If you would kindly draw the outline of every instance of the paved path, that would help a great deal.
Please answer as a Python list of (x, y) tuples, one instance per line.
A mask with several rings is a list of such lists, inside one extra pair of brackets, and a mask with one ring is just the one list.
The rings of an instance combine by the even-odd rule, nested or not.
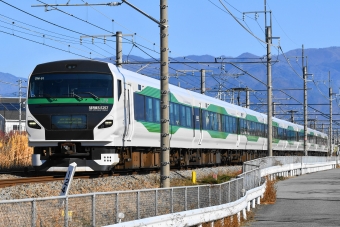
[(340, 226), (340, 168), (331, 170), (308, 174), (281, 181), (277, 184), (278, 188), (277, 193), (277, 200), (275, 204), (271, 205), (262, 205), (258, 207), (255, 212), (255, 221), (248, 225), (252, 227), (261, 227), (265, 226), (282, 227), (290, 226), (299, 227), (311, 227)]

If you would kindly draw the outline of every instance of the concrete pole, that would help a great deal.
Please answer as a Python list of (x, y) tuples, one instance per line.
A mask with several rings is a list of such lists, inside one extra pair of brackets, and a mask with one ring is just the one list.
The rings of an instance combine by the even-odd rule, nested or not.
[(206, 89), (205, 86), (205, 69), (201, 69), (201, 94), (205, 94)]
[(307, 71), (306, 73), (307, 69), (305, 65), (303, 68), (303, 69), (304, 89), (304, 108), (303, 106), (304, 112), (304, 152), (305, 156), (308, 156), (307, 145), (307, 137), (308, 139), (307, 132)]
[(271, 34), (271, 26), (266, 26), (266, 33), (267, 53), (267, 105), (268, 109), (267, 118), (268, 134), (267, 139), (268, 143), (267, 146), (268, 156), (273, 156), (272, 145), (272, 96), (272, 85), (271, 66), (271, 45), (272, 41)]
[(246, 108), (248, 108), (249, 110), (250, 106), (249, 95), (249, 90), (250, 89), (246, 88)]
[(330, 76), (330, 71), (329, 74), (329, 92), (330, 108), (330, 130), (329, 139), (330, 137), (329, 141), (330, 139), (329, 154), (331, 157), (332, 153), (332, 136), (333, 138), (332, 129), (332, 91)]
[(21, 126), (22, 112), (21, 113), (22, 105), (21, 93), (22, 91), (21, 92), (22, 85), (22, 81), (20, 78), (18, 82), (19, 82), (19, 130), (20, 134), (22, 130), (21, 131)]
[(160, 136), (161, 138), (160, 142), (161, 154), (161, 175), (160, 188), (166, 188), (170, 187), (170, 177), (169, 179), (170, 171), (170, 148), (169, 125), (169, 76), (168, 53), (168, 5), (167, 0), (160, 0), (160, 23), (164, 26), (160, 26), (160, 41), (161, 45), (160, 49), (161, 55), (161, 65), (160, 63), (161, 71), (160, 87), (161, 97), (161, 111), (160, 115), (161, 119), (161, 132)]
[(121, 31), (117, 31), (116, 34), (116, 66), (118, 67), (122, 67), (122, 57), (123, 59), (122, 52), (122, 33)]

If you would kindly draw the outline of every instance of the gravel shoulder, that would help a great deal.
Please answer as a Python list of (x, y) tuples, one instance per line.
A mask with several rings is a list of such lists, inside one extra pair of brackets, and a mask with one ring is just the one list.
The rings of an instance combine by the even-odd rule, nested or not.
[[(98, 192), (133, 190), (155, 188), (159, 188), (159, 174), (148, 174), (144, 175), (139, 175), (117, 176), (89, 179), (77, 179), (73, 180), (69, 193), (70, 194), (80, 194)], [(31, 198), (36, 198), (58, 196), (62, 187), (63, 180), (51, 182), (34, 184), (25, 184), (4, 188), (0, 188), (0, 200), (7, 200)], [(192, 170), (171, 171), (170, 180), (179, 179), (191, 179), (192, 171), (196, 171), (197, 180), (203, 177), (214, 174), (229, 174), (242, 171), (242, 166), (225, 166), (223, 167), (203, 168)], [(0, 179), (5, 179), (16, 178), (16, 176), (4, 174), (5, 175), (0, 175)]]

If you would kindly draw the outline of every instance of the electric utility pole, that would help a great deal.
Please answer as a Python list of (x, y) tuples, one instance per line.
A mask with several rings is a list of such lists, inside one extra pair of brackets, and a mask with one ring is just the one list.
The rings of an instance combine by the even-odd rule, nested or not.
[(331, 83), (330, 70), (329, 72), (329, 94), (330, 110), (330, 130), (329, 139), (330, 143), (329, 150), (329, 154), (331, 157), (332, 153), (332, 136), (333, 138), (332, 129), (332, 88)]
[(161, 55), (161, 78), (160, 82), (161, 90), (161, 135), (161, 145), (160, 143), (161, 151), (161, 180), (160, 187), (165, 188), (170, 187), (170, 177), (169, 179), (170, 171), (170, 148), (169, 125), (169, 81), (168, 48), (168, 7), (167, 0), (160, 0), (160, 24), (161, 22), (160, 31), (160, 37), (161, 49), (160, 47)]
[(303, 66), (303, 71), (304, 89), (304, 102), (303, 106), (304, 114), (304, 155), (307, 156), (308, 156), (307, 145), (307, 71), (307, 67), (305, 66)]
[(267, 105), (268, 110), (267, 117), (267, 124), (268, 128), (267, 143), (268, 156), (273, 156), (272, 145), (272, 104), (271, 106), (272, 100), (272, 84), (271, 65), (271, 47), (272, 41), (271, 26), (266, 26), (266, 33), (267, 53)]
[(19, 83), (18, 87), (19, 85), (19, 131), (21, 134), (22, 129), (21, 128), (22, 110), (21, 112), (22, 106), (22, 101), (21, 97), (22, 93), (21, 89), (22, 87), (22, 81), (20, 78), (18, 82)]

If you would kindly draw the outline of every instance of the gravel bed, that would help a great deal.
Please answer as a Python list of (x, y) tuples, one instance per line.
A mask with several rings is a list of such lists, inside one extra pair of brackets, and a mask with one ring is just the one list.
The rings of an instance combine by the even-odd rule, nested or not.
[[(134, 190), (151, 188), (155, 188), (159, 187), (159, 174), (148, 174), (144, 175), (139, 175), (117, 176), (99, 178), (89, 179), (77, 179), (73, 180), (69, 193), (70, 194), (80, 194), (96, 192), (118, 191), (129, 190)], [(4, 188), (0, 188), (0, 200), (6, 200), (30, 198), (37, 198), (54, 196), (58, 196), (62, 187), (63, 181), (58, 181), (33, 184), (25, 184)], [(242, 170), (242, 166), (227, 166), (223, 167), (203, 168), (192, 170), (171, 171), (170, 180), (179, 179), (191, 179), (192, 171), (196, 171), (197, 179), (216, 173), (217, 174), (223, 174), (239, 172)], [(0, 179), (14, 178), (17, 176), (7, 175), (0, 175)]]
[(18, 178), (22, 178), (22, 177), (10, 174), (0, 174), (0, 180), (11, 179)]

